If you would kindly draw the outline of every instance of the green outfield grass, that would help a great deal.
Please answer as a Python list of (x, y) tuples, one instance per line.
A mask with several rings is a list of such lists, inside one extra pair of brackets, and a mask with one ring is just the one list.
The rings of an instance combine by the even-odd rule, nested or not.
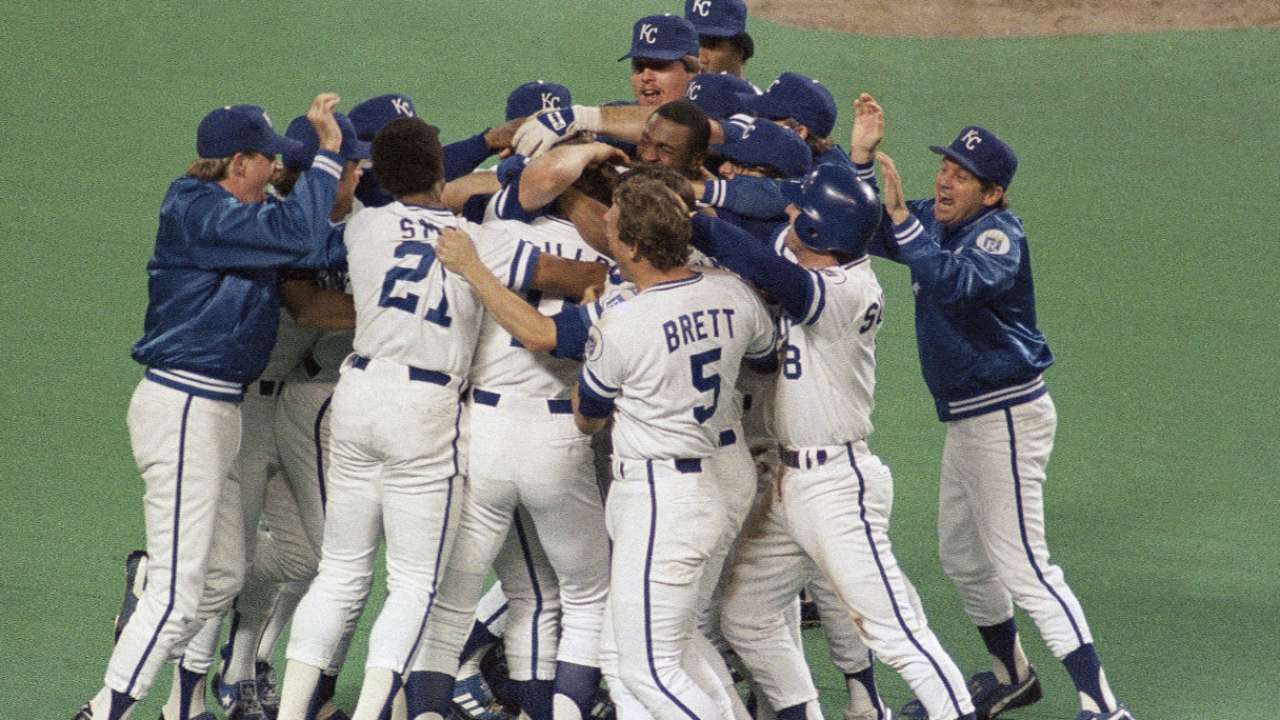
[[(1275, 403), (1279, 338), (1275, 190), (1280, 142), (1280, 32), (1246, 31), (990, 40), (886, 39), (797, 30), (752, 20), (759, 56), (747, 68), (761, 87), (785, 69), (807, 72), (831, 86), (842, 108), (836, 136), (847, 146), (850, 101), (859, 89), (876, 93), (889, 114), (885, 151), (897, 158), (910, 196), (928, 195), (936, 160), (924, 146), (947, 141), (966, 123), (985, 124), (1010, 141), (1022, 160), (1010, 197), (1027, 227), (1035, 263), (1041, 324), (1059, 360), (1047, 377), (1062, 420), (1047, 490), (1051, 546), (1083, 602), (1113, 686), (1143, 720), (1271, 717), (1280, 673), (1280, 533), (1276, 530), (1280, 435)], [(499, 122), (507, 91), (530, 78), (564, 82), (586, 103), (629, 97), (623, 55), (631, 21), (648, 12), (680, 10), (680, 2), (517, 1), (258, 4), (9, 2), (3, 11), (0, 233), (4, 254), (0, 447), (5, 518), (0, 525), (0, 717), (67, 717), (101, 685), (125, 553), (142, 543), (141, 491), (124, 424), (126, 402), (141, 372), (128, 356), (142, 326), (147, 261), (163, 190), (194, 155), (194, 127), (207, 109), (232, 102), (261, 103), (281, 128), (320, 90), (335, 90), (350, 104), (388, 90), (408, 93), (450, 141)], [(935, 557), (936, 472), (943, 439), (915, 359), (910, 289), (901, 268), (878, 262), (889, 308), (881, 334), (877, 429), (871, 443), (897, 476), (896, 552), (922, 594), (933, 628), (968, 673), (986, 667), (985, 655)], [(1045, 683), (1046, 700), (1014, 718), (1071, 718), (1077, 706), (1071, 684), (1022, 615), (1025, 644)], [(827, 717), (839, 717), (844, 683), (825, 658), (820, 636), (809, 636)], [(882, 690), (895, 707), (910, 694), (890, 668), (879, 667)], [(169, 683), (162, 680), (135, 717), (155, 717)], [(360, 672), (349, 672), (339, 688), (344, 707), (353, 704)], [(359, 641), (349, 666), (361, 668), (364, 652)]]

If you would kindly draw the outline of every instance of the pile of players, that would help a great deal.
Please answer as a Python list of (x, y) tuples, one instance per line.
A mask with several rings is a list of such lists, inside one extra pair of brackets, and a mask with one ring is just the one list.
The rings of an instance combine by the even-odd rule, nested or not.
[[(1041, 699), (1040, 684), (1020, 645), (1012, 607), (1025, 608), (1079, 690), (1080, 720), (1130, 718), (1109, 688), (1082, 612), (1045, 546), (1042, 487), (1057, 420), (1041, 374), (1053, 358), (1036, 324), (1026, 237), (1006, 198), (1018, 160), (990, 130), (970, 125), (944, 147), (933, 199), (906, 202), (893, 160), (878, 152), (886, 113), (869, 94), (856, 99), (849, 153), (831, 141), (837, 104), (820, 81), (786, 72), (762, 93), (740, 77), (754, 50), (741, 0), (688, 0), (684, 16), (648, 16), (635, 23), (629, 53), (634, 102), (574, 106), (566, 87), (537, 81), (509, 95), (505, 123), (445, 146), (405, 95), (381, 95), (336, 114), (337, 96), (323, 94), (279, 136), (260, 107), (232, 105), (209, 112), (197, 130), (197, 159), (171, 187), (161, 209), (144, 335), (133, 355), (147, 369), (128, 410), (133, 451), (146, 485), (147, 550), (129, 556), (126, 599), (103, 689), (77, 713), (76, 720), (125, 720), (169, 660), (176, 661), (166, 720), (209, 720), (204, 696), (225, 615), (232, 617), (214, 689), (229, 719), (342, 718), (333, 701), (336, 682), (369, 593), (377, 551), (385, 546), (388, 594), (373, 623), (355, 720), (462, 716), (498, 720), (516, 711), (535, 720), (576, 720), (615, 712), (623, 719), (820, 718), (800, 638), (798, 595), (804, 587), (819, 605), (833, 660), (848, 679), (847, 720), (891, 717), (874, 687), (874, 657), (897, 670), (918, 697), (898, 712), (913, 718), (990, 718)], [(940, 556), (994, 662), (967, 680), (936, 639), (888, 541), (893, 477), (868, 446), (875, 384), (875, 337), (886, 311), (870, 254), (910, 267), (922, 370), (948, 432), (941, 471)], [(291, 617), (287, 667), (278, 694), (269, 657)], [(751, 682), (750, 710), (734, 688), (737, 677)], [(491, 568), (501, 583), (483, 592)]]

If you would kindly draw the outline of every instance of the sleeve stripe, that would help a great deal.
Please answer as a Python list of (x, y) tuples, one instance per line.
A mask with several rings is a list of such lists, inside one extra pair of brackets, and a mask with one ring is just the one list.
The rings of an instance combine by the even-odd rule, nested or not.
[(805, 324), (811, 324), (817, 321), (821, 314), (825, 306), (825, 283), (820, 273), (809, 271), (813, 293), (813, 298), (811, 299), (810, 310), (802, 321)]
[(619, 391), (617, 388), (613, 388), (605, 384), (592, 372), (590, 368), (584, 365), (581, 377), (585, 386), (592, 392), (603, 399), (611, 399), (619, 395)]
[(511, 263), (507, 287), (516, 290), (526, 289), (531, 285), (540, 253), (539, 249), (526, 241), (522, 240), (518, 242), (515, 254)]
[(323, 171), (337, 179), (341, 177), (342, 168), (338, 163), (323, 155), (317, 154), (313, 162), (312, 168)]
[(913, 215), (906, 224), (901, 226), (895, 226), (894, 231), (895, 239), (899, 245), (904, 245), (909, 243), (924, 233), (924, 228), (921, 222), (916, 218)]
[(719, 179), (710, 182), (711, 190), (710, 199), (707, 204), (717, 208), (724, 206), (726, 186), (724, 180)]
[(495, 213), (498, 218), (503, 219), (507, 219), (506, 204), (510, 194), (510, 185), (503, 187), (496, 196), (495, 201)]

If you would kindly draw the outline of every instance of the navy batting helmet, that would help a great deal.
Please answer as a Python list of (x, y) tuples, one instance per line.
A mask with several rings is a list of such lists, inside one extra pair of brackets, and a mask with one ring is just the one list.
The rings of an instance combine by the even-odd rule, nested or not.
[(882, 209), (879, 199), (870, 185), (859, 179), (852, 168), (842, 165), (824, 163), (816, 167), (801, 180), (782, 183), (782, 194), (801, 211), (794, 223), (795, 233), (805, 245), (815, 250), (841, 252), (853, 257), (863, 256), (868, 243), (877, 230), (881, 221)]

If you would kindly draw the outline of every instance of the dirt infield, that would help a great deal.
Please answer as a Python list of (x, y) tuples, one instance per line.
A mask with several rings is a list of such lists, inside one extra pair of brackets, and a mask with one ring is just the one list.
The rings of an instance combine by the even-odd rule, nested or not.
[(747, 0), (751, 15), (788, 25), (883, 36), (994, 37), (1183, 30), (1215, 28), (1280, 27), (1280, 5), (1271, 0), (837, 0)]

